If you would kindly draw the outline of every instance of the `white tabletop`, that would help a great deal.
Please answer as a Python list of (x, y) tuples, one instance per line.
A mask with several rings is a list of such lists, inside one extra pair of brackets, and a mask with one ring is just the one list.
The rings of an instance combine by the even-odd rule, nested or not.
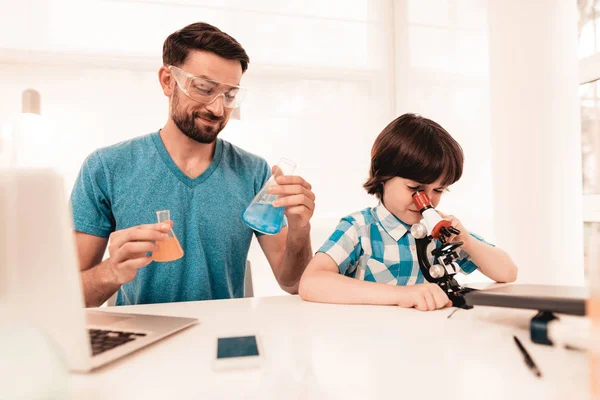
[[(464, 399), (469, 397), (490, 399), (588, 399), (588, 365), (586, 353), (530, 343), (528, 326), (534, 311), (479, 307), (469, 310), (459, 310), (448, 320), (451, 309), (428, 312), (393, 307), (332, 305), (304, 302), (297, 296), (275, 297), (149, 305), (107, 308), (106, 311), (167, 315), (199, 318), (199, 324), (89, 374), (71, 374), (72, 399), (255, 399), (368, 399), (383, 398)], [(214, 372), (211, 365), (215, 357), (216, 337), (256, 333), (263, 345), (265, 362), (258, 370)], [(512, 338), (513, 333), (520, 338), (543, 374), (540, 380), (526, 366)]]

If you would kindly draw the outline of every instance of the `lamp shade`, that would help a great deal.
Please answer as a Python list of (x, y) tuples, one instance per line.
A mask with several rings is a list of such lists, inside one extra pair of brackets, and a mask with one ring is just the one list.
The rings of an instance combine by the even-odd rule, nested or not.
[(41, 110), (40, 101), (40, 93), (33, 89), (28, 89), (22, 92), (22, 113), (27, 113), (40, 115)]

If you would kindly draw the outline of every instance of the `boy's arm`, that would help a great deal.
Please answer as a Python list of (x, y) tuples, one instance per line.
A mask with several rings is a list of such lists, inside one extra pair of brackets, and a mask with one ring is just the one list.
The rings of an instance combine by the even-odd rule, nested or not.
[(395, 305), (406, 307), (414, 307), (420, 310), (432, 310), (445, 307), (451, 304), (443, 291), (436, 284), (428, 284), (405, 286), (397, 286), (365, 281), (345, 276), (340, 274), (336, 263), (328, 254), (318, 252), (307, 267), (300, 281), (299, 294), (304, 300), (316, 302), (346, 304)]
[(461, 247), (470, 257), (472, 262), (476, 264), (483, 274), (497, 282), (513, 282), (517, 279), (518, 270), (517, 266), (506, 252), (501, 249), (487, 244), (470, 236)]
[(479, 240), (471, 234), (464, 226), (459, 219), (452, 215), (446, 215), (438, 211), (443, 218), (451, 222), (452, 226), (459, 230), (461, 234), (449, 237), (448, 241), (461, 241), (463, 244), (460, 249), (467, 253), (471, 261), (483, 274), (497, 282), (507, 283), (516, 281), (518, 270), (516, 265), (507, 253), (499, 248), (484, 242), (482, 238)]

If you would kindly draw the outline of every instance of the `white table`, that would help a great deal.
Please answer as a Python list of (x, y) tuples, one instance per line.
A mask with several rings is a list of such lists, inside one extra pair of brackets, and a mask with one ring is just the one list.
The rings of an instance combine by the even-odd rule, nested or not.
[[(199, 324), (89, 374), (71, 374), (73, 399), (276, 399), (369, 399), (384, 398), (407, 399), (463, 399), (471, 398), (494, 399), (588, 399), (588, 365), (586, 353), (533, 344), (529, 339), (528, 324), (534, 311), (480, 307), (470, 310), (459, 310), (448, 320), (451, 309), (428, 312), (393, 307), (329, 305), (304, 302), (296, 296), (115, 307), (107, 311), (170, 315), (199, 318)], [(264, 348), (265, 363), (260, 369), (228, 372), (213, 372), (212, 367), (217, 337), (257, 332)], [(519, 337), (543, 373), (543, 379), (536, 378), (525, 365), (512, 337), (513, 333)]]

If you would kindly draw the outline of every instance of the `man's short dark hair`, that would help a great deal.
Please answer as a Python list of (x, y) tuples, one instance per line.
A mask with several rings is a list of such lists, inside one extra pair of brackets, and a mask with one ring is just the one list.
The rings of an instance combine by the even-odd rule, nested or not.
[(378, 198), (382, 198), (384, 182), (395, 177), (400, 177), (424, 184), (431, 184), (441, 178), (443, 186), (447, 186), (459, 180), (462, 174), (464, 158), (462, 148), (443, 127), (431, 120), (415, 114), (404, 114), (393, 121), (379, 134), (372, 148), (370, 175), (364, 186), (369, 194), (375, 194)]
[(165, 41), (163, 47), (163, 65), (169, 65), (180, 66), (185, 63), (190, 51), (195, 50), (201, 50), (211, 52), (226, 59), (235, 60), (239, 60), (242, 67), (242, 73), (247, 70), (249, 62), (249, 58), (243, 47), (232, 37), (219, 29), (207, 23), (200, 22), (189, 25), (169, 35)]

